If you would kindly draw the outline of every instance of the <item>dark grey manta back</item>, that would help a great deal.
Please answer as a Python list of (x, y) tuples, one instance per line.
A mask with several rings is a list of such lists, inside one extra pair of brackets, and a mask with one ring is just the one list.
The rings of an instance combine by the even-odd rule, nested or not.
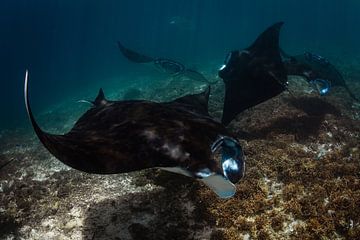
[[(234, 184), (244, 175), (244, 161), (240, 145), (225, 128), (222, 124), (215, 121), (209, 116), (207, 107), (210, 88), (203, 93), (181, 97), (171, 102), (161, 103), (140, 100), (118, 101), (107, 101), (101, 89), (91, 108), (78, 120), (70, 132), (63, 135), (54, 135), (42, 131), (34, 119), (29, 103), (28, 90), (28, 73), (26, 73), (25, 84), (25, 101), (29, 117), (36, 133), (42, 143), (54, 156), (67, 165), (78, 170), (90, 173), (103, 174), (111, 174), (128, 172), (157, 167), (200, 179), (221, 197), (231, 197), (235, 192)], [(221, 149), (222, 159), (214, 159), (215, 152)]]
[(250, 47), (240, 51), (238, 50), (230, 52), (227, 57), (223, 66), (219, 72), (219, 76), (223, 79), (225, 86), (225, 97), (222, 121), (223, 124), (227, 125), (241, 112), (260, 103), (278, 95), (286, 89), (287, 81), (287, 74), (281, 58), (279, 44), (279, 35), (281, 27), (284, 23), (280, 22), (271, 26), (261, 33)]

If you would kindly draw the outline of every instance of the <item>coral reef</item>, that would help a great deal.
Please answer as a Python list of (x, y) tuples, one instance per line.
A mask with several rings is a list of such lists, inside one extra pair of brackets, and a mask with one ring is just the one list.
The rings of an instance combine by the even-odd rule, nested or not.
[[(104, 176), (85, 174), (68, 168), (54, 158), (39, 144), (31, 130), (3, 131), (0, 135), (0, 165), (10, 162), (0, 170), (0, 239), (197, 239), (360, 239), (360, 122), (359, 117), (360, 108), (351, 101), (346, 92), (340, 89), (326, 97), (319, 97), (302, 82), (291, 78), (290, 91), (240, 114), (229, 127), (240, 139), (246, 155), (246, 174), (244, 179), (237, 184), (237, 193), (233, 198), (225, 200), (217, 198), (214, 193), (199, 182), (186, 177), (153, 169), (126, 174)], [(39, 116), (39, 121), (50, 131), (65, 132), (85, 107), (63, 105)], [(194, 87), (175, 80), (171, 83), (172, 88), (165, 91), (166, 87), (149, 93), (145, 98), (161, 100), (159, 96), (166, 93), (162, 100), (169, 100), (191, 89), (198, 91), (204, 87), (201, 83)], [(220, 118), (224, 85), (220, 82), (212, 86), (210, 109), (212, 115)], [(354, 89), (359, 89), (360, 82), (353, 82)]]

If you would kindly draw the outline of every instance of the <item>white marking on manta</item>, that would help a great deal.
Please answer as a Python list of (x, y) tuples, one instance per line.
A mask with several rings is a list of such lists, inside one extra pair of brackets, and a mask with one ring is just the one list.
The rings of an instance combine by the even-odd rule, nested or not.
[(216, 193), (220, 198), (224, 198), (224, 199), (233, 197), (235, 195), (236, 189), (235, 185), (221, 175), (219, 174), (214, 174), (209, 176), (202, 179), (201, 180), (201, 181)]
[(183, 151), (181, 147), (182, 146), (172, 144), (167, 142), (165, 142), (161, 148), (161, 149), (165, 151), (165, 154), (169, 156), (174, 159), (179, 159), (182, 161), (183, 161), (189, 158), (190, 154), (191, 153), (185, 152)]
[(142, 135), (144, 136), (149, 140), (154, 140), (159, 138), (155, 130), (149, 129), (147, 129), (143, 131)]
[(183, 122), (178, 120), (174, 120), (174, 123), (178, 125), (179, 127), (184, 128), (185, 128), (185, 126)]
[(245, 54), (249, 55), (250, 53), (251, 52), (245, 49), (239, 52), (239, 57), (241, 54)]
[(88, 100), (85, 100), (84, 99), (76, 101), (79, 103), (83, 103), (90, 104), (92, 106), (94, 106), (94, 103)]
[(224, 70), (222, 69), (226, 68), (226, 64), (223, 64), (219, 69), (219, 71)]
[[(203, 177), (203, 178), (199, 180), (201, 181), (212, 190), (221, 198), (225, 198), (224, 199), (233, 197), (235, 195), (236, 189), (235, 185), (228, 180), (223, 177), (222, 175), (211, 172), (210, 171), (209, 169), (205, 169), (197, 173), (195, 173), (195, 175), (199, 177)], [(179, 174), (190, 177), (194, 177), (194, 174), (185, 169), (178, 167), (165, 167), (161, 168), (158, 169), (160, 169), (171, 172)]]
[(161, 167), (160, 169), (170, 172), (171, 172), (183, 175), (189, 177), (193, 177), (193, 176), (190, 172), (185, 169), (178, 167)]

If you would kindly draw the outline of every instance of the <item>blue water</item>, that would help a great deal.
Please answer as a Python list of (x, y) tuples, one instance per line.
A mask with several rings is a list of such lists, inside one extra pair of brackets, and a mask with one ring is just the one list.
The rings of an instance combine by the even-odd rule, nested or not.
[(129, 47), (152, 56), (169, 57), (199, 68), (204, 71), (211, 71), (215, 64), (220, 66), (228, 50), (245, 48), (262, 31), (268, 26), (280, 20), (285, 22), (281, 35), (281, 43), (283, 48), (294, 53), (300, 53), (306, 50), (311, 50), (342, 62), (353, 61), (360, 53), (359, 43), (360, 39), (360, 0), (286, 0), (260, 0), (256, 1), (234, 0), (195, 0), (189, 1), (149, 0), (74, 0), (1, 0), (0, 5), (0, 76), (1, 86), (0, 103), (1, 110), (0, 129), (28, 125), (23, 102), (23, 78), (26, 67), (30, 70), (31, 84), (30, 90), (32, 103), (35, 114), (62, 101), (70, 96), (82, 96), (85, 89), (96, 88), (102, 85), (111, 90), (113, 82), (120, 81), (124, 87), (139, 76), (154, 73), (149, 70), (130, 63), (120, 55), (115, 42), (120, 40)]

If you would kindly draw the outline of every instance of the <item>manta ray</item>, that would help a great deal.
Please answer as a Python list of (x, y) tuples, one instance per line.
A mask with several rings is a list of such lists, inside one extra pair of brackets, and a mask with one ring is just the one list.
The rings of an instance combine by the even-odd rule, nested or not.
[(312, 86), (316, 88), (320, 95), (324, 95), (328, 93), (333, 86), (340, 86), (345, 88), (345, 89), (354, 100), (359, 101), (355, 96), (350, 90), (345, 81), (342, 75), (334, 65), (330, 63), (327, 59), (319, 55), (313, 53), (307, 52), (303, 54), (296, 55), (292, 56), (287, 54), (283, 51), (281, 51), (284, 59), (284, 63), (287, 71), (289, 75), (296, 75), (304, 77)]
[(230, 123), (239, 113), (247, 109), (278, 95), (286, 89), (287, 85), (287, 74), (281, 57), (279, 45), (279, 34), (283, 22), (279, 22), (271, 26), (258, 36), (256, 40), (247, 49), (231, 51), (227, 56), (223, 65), (220, 69), (218, 75), (223, 79), (225, 86), (225, 98), (222, 119), (222, 123), (226, 125)]
[(157, 168), (182, 174), (200, 180), (213, 190), (220, 198), (227, 198), (233, 196), (236, 190), (235, 185), (244, 175), (245, 165), (245, 159), (241, 146), (234, 136), (220, 123), (210, 117), (208, 112), (209, 86), (203, 93), (183, 96), (172, 101), (163, 103), (141, 100), (111, 101), (106, 99), (102, 88), (99, 92), (90, 109), (83, 114), (68, 133), (61, 135), (51, 134), (43, 131), (37, 123), (31, 110), (28, 93), (28, 71), (26, 71), (24, 89), (25, 102), (28, 115), (37, 136), (46, 149), (59, 160), (70, 167), (84, 172), (98, 174), (114, 174), (131, 172), (151, 168)]
[(182, 64), (176, 61), (166, 58), (155, 58), (144, 55), (128, 48), (124, 47), (122, 43), (118, 42), (118, 46), (122, 54), (130, 61), (136, 63), (151, 63), (163, 72), (175, 77), (178, 76), (185, 76), (196, 81), (203, 82), (210, 84), (212, 84), (215, 82), (211, 82), (207, 79), (200, 73), (197, 71), (187, 68)]

